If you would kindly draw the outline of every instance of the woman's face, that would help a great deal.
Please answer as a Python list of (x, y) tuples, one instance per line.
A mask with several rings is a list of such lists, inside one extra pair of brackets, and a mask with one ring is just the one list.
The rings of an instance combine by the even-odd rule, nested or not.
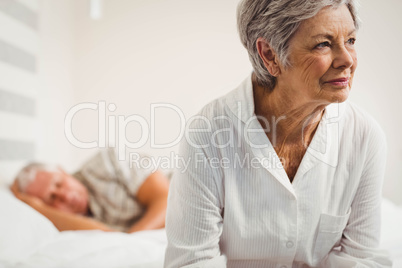
[(279, 87), (288, 89), (289, 93), (302, 99), (306, 102), (323, 102), (325, 103), (342, 102), (347, 99), (352, 83), (355, 70), (357, 66), (357, 58), (355, 49), (356, 31), (353, 19), (346, 5), (343, 5), (336, 9), (329, 7), (324, 8), (314, 17), (304, 21), (290, 41), (289, 48), (289, 52), (290, 67), (280, 69), (281, 73), (277, 78), (277, 82)]

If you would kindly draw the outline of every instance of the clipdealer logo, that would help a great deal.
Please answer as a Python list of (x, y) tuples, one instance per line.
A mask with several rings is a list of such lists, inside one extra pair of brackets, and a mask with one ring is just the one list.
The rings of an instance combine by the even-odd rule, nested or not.
[[(84, 149), (113, 147), (117, 148), (119, 160), (126, 160), (126, 148), (139, 149), (149, 143), (151, 149), (162, 149), (171, 148), (179, 144), (184, 137), (189, 147), (203, 149), (211, 147), (218, 149), (240, 147), (247, 145), (256, 150), (262, 150), (271, 146), (275, 147), (277, 142), (277, 125), (283, 120), (288, 119), (283, 115), (277, 118), (272, 117), (270, 121), (265, 117), (254, 115), (248, 118), (242, 118), (242, 103), (237, 101), (237, 113), (230, 116), (226, 115), (221, 115), (210, 118), (202, 115), (196, 115), (186, 119), (184, 113), (179, 107), (169, 103), (154, 103), (150, 105), (150, 121), (138, 114), (126, 115), (118, 115), (114, 113), (118, 107), (114, 104), (100, 101), (96, 103), (81, 103), (74, 106), (67, 112), (64, 123), (66, 139), (74, 146)], [(321, 161), (330, 165), (335, 165), (326, 156), (329, 142), (339, 143), (339, 129), (338, 125), (339, 107), (335, 107), (335, 112), (330, 117), (322, 118), (323, 122), (322, 126), (324, 135), (318, 147), (311, 143), (309, 147), (301, 135), (301, 142), (312, 155)], [(156, 143), (156, 113), (157, 109), (173, 111), (180, 121), (179, 134), (166, 144)], [(79, 139), (74, 135), (72, 126), (75, 117), (79, 116), (81, 111), (90, 110), (98, 113), (98, 133), (97, 140), (91, 141), (84, 141)], [(138, 124), (141, 129), (139, 139), (132, 142), (126, 135), (126, 130), (129, 124)], [(303, 125), (302, 132), (315, 121), (308, 117)], [(265, 137), (270, 133), (270, 141)], [(198, 139), (200, 135), (204, 137), (202, 141)], [(332, 104), (338, 106), (340, 104)]]

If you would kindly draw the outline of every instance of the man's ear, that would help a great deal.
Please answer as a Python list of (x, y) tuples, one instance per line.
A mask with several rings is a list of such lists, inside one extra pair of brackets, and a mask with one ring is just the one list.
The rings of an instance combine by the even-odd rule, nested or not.
[(281, 69), (280, 67), (278, 58), (275, 52), (271, 47), (269, 43), (265, 39), (261, 37), (257, 39), (256, 44), (256, 45), (259, 55), (263, 62), (265, 67), (272, 76), (277, 77), (280, 73), (281, 75)]

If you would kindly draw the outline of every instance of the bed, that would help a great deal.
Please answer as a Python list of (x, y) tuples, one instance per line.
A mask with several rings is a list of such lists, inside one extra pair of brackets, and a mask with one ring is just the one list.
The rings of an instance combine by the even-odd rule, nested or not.
[(45, 268), (64, 267), (68, 268), (81, 267), (113, 267), (120, 268), (127, 267), (134, 268), (139, 267), (143, 268), (163, 267), (164, 253), (167, 241), (164, 230), (145, 231), (132, 234), (118, 233), (109, 233), (98, 231), (69, 231), (59, 232), (49, 220), (24, 203), (15, 198), (7, 188), (0, 188), (0, 213), (2, 217), (0, 223), (0, 267), (14, 268)]
[[(138, 232), (133, 234), (115, 233), (106, 233), (99, 231), (70, 231), (58, 232), (51, 222), (21, 201), (17, 200), (7, 188), (0, 188), (0, 214), (2, 218), (0, 225), (0, 267), (14, 268), (59, 267), (73, 268), (77, 267), (112, 267), (121, 268), (126, 267), (137, 268), (163, 267), (164, 252), (167, 242), (164, 230)], [(381, 244), (383, 248), (388, 250), (394, 260), (394, 268), (402, 268), (402, 207), (398, 207), (388, 200), (384, 200), (382, 205), (383, 209), (382, 222), (382, 239)]]

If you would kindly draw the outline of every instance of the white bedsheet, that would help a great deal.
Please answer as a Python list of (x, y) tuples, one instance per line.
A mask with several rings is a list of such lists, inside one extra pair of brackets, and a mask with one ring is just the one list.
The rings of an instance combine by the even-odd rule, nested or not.
[(164, 253), (167, 241), (164, 229), (159, 230), (139, 232), (131, 234), (96, 231), (72, 231), (58, 232), (51, 222), (26, 204), (16, 199), (8, 189), (0, 188), (0, 267), (15, 268), (52, 268), (56, 267), (77, 268), (106, 267), (121, 268), (125, 267), (138, 268), (163, 267)]
[(52, 267), (63, 267), (68, 268), (83, 267), (103, 267), (108, 268), (112, 267), (121, 268), (125, 267), (158, 268), (163, 267), (164, 252), (166, 245), (166, 240), (165, 229), (153, 231), (146, 231), (133, 234), (115, 233), (107, 233), (99, 231), (75, 231), (61, 232), (60, 235), (43, 247), (24, 261), (9, 267), (21, 268)]

